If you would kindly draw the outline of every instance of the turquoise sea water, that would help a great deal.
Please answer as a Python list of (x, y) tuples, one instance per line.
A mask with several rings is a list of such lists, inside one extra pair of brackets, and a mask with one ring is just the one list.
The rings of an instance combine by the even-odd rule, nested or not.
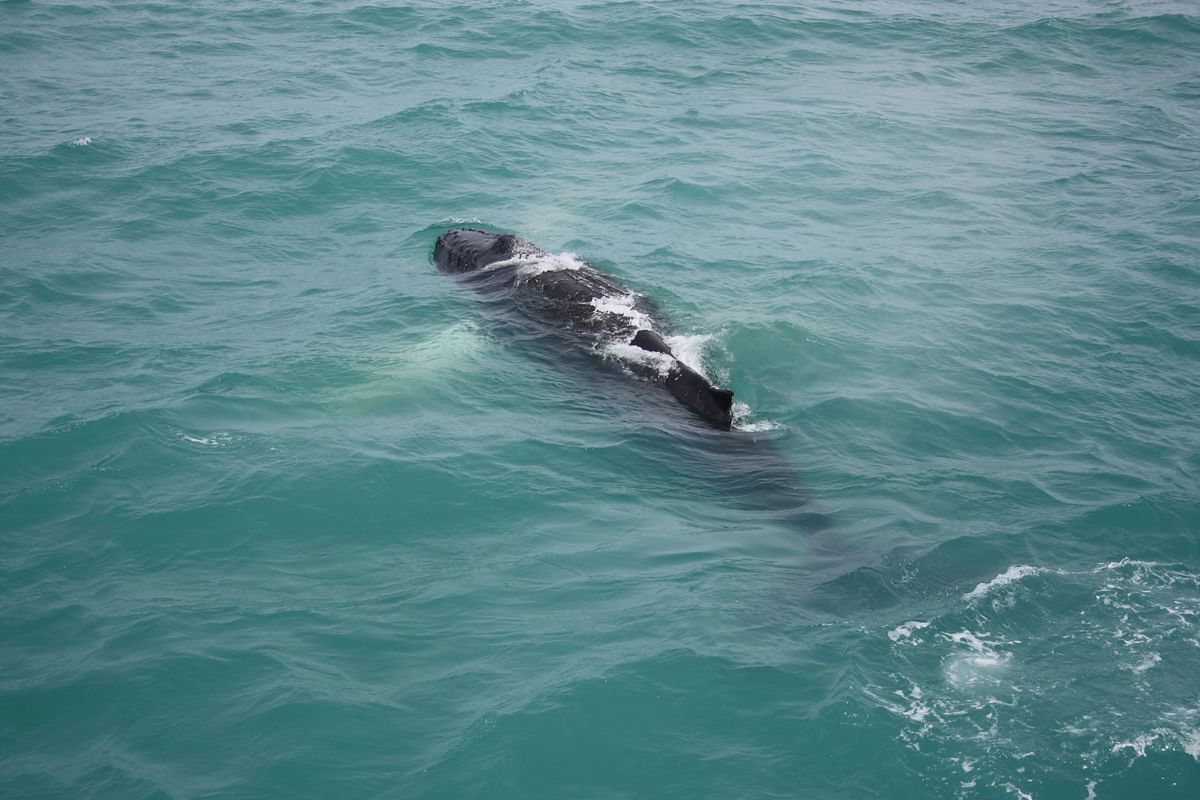
[[(1200, 795), (1200, 20), (1193, 2), (854, 3), (614, 2), (29, 2), (0, 2), (0, 796), (82, 798), (1194, 798)], [(429, 260), (436, 235), (464, 222), (518, 233), (555, 252), (574, 252), (651, 298), (711, 376), (738, 393), (741, 432), (709, 431), (661, 391), (582, 353), (560, 353), (515, 328)]]

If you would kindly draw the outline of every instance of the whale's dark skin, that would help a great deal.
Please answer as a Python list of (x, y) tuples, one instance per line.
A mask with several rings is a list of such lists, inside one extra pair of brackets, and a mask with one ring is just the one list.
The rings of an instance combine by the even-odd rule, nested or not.
[(642, 298), (608, 275), (580, 262), (555, 262), (553, 256), (519, 237), (473, 229), (452, 229), (438, 238), (432, 255), (439, 271), (453, 274), (483, 293), (508, 299), (528, 317), (565, 331), (584, 345), (596, 348), (624, 345), (620, 360), (634, 373), (662, 384), (678, 401), (714, 427), (725, 430), (731, 429), (733, 391), (713, 385), (706, 377), (678, 359), (657, 329), (652, 310)]

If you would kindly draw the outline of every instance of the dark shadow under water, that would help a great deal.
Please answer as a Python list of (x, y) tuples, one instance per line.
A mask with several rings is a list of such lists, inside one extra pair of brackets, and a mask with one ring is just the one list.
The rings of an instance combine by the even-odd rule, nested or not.
[(657, 477), (659, 488), (665, 483), (738, 513), (747, 526), (777, 525), (811, 534), (831, 528), (828, 518), (810, 498), (796, 470), (784, 455), (783, 447), (790, 438), (785, 432), (755, 432), (714, 428), (675, 400), (661, 384), (631, 374), (616, 361), (598, 354), (570, 333), (528, 318), (497, 300), (475, 295), (481, 311), (481, 326), (499, 340), (545, 368), (549, 380), (565, 382), (578, 404), (577, 411), (611, 425), (630, 446), (621, 448), (620, 462), (614, 468)]

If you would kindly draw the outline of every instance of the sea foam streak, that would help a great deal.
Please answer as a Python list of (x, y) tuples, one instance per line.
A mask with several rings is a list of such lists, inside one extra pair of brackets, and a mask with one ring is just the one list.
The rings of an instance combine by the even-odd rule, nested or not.
[(634, 293), (620, 295), (608, 295), (595, 298), (590, 301), (596, 312), (597, 316), (613, 316), (625, 319), (632, 330), (654, 330), (654, 323), (650, 316), (636, 308), (637, 297)]
[(512, 257), (491, 263), (484, 267), (484, 271), (488, 271), (515, 266), (519, 277), (525, 279), (544, 273), (559, 271), (576, 271), (588, 267), (576, 254), (568, 252), (552, 254), (534, 250), (522, 251), (518, 250)]
[(974, 589), (963, 596), (967, 600), (976, 600), (985, 596), (995, 589), (1001, 588), (1029, 576), (1038, 574), (1045, 571), (1041, 568), (1025, 565), (1010, 566), (1005, 572), (986, 582), (979, 583)]

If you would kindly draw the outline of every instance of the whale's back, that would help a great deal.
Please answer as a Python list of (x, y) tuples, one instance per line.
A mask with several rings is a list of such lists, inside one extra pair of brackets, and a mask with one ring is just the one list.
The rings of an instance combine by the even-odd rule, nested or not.
[(544, 330), (584, 344), (597, 354), (617, 359), (631, 373), (663, 384), (679, 401), (714, 426), (728, 431), (732, 425), (733, 392), (716, 386), (699, 371), (678, 359), (660, 334), (653, 310), (641, 295), (622, 285), (617, 279), (568, 254), (553, 255), (516, 236), (473, 229), (456, 229), (439, 236), (434, 249), (434, 259), (439, 271), (456, 274), (492, 302), (510, 303), (526, 318), (544, 324)]

